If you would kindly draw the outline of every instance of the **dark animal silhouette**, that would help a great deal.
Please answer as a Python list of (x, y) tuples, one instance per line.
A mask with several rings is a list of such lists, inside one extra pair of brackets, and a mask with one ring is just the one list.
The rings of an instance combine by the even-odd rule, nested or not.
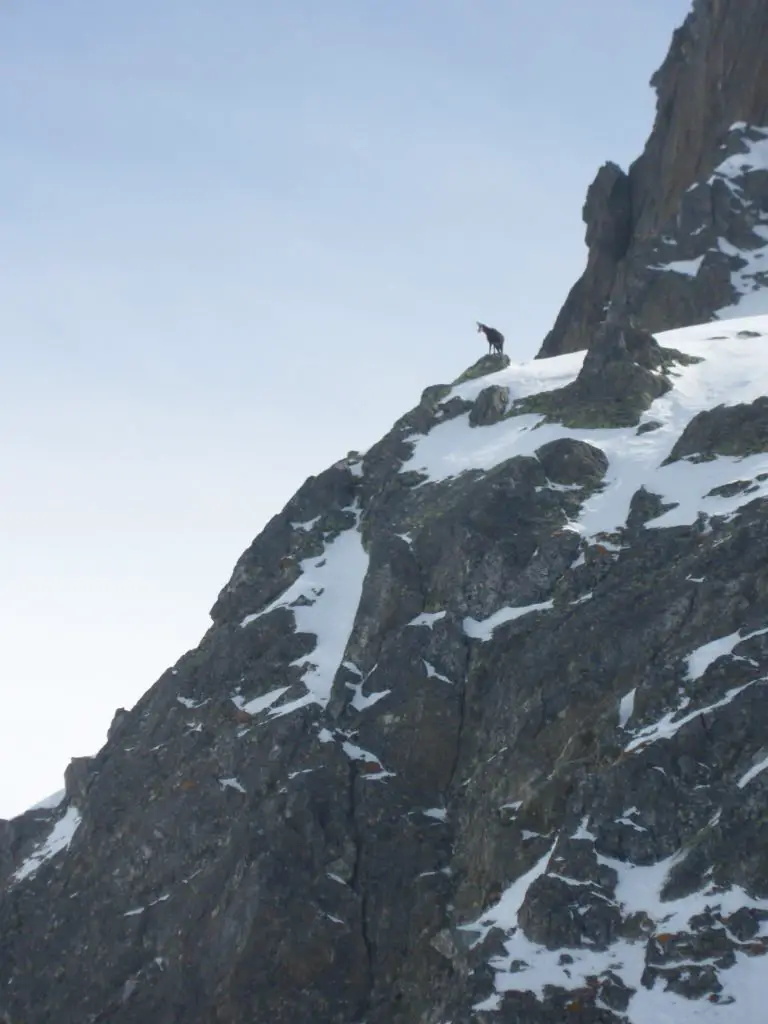
[(494, 351), (499, 354), (503, 354), (504, 341), (504, 337), (502, 333), (496, 329), (483, 324), (477, 321), (478, 331), (484, 333), (489, 344), (489, 354)]

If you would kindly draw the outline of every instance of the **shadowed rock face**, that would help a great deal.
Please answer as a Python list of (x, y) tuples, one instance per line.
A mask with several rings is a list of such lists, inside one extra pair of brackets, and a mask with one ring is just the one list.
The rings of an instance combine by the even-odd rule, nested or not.
[(766, 285), (764, 275), (755, 279), (748, 266), (751, 255), (768, 241), (760, 229), (768, 220), (768, 171), (753, 169), (746, 173), (731, 167), (726, 177), (712, 173), (731, 155), (745, 152), (768, 125), (768, 70), (762, 41), (768, 34), (768, 9), (762, 0), (695, 0), (691, 14), (674, 34), (668, 55), (651, 82), (657, 93), (656, 121), (643, 153), (626, 174), (610, 162), (601, 168), (589, 190), (583, 211), (588, 251), (586, 270), (571, 290), (554, 325), (542, 344), (539, 357), (590, 348), (599, 325), (609, 313), (653, 332), (708, 320), (756, 286)]

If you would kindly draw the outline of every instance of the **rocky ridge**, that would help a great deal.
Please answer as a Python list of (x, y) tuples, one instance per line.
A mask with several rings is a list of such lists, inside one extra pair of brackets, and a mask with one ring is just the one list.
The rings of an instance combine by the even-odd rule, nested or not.
[[(761, 1005), (768, 924), (766, 820), (768, 679), (768, 418), (768, 320), (760, 318), (652, 336), (608, 324), (595, 350), (520, 365), (485, 356), (454, 385), (427, 389), (418, 405), (367, 453), (353, 453), (304, 485), (243, 555), (213, 608), (211, 630), (129, 711), (118, 711), (104, 749), (69, 766), (62, 801), (0, 824), (0, 1018), (5, 1024), (300, 1021), (379, 1024), (498, 1022), (634, 1024), (750, 1016)], [(635, 398), (616, 418), (616, 388)]]
[(583, 212), (588, 253), (586, 270), (573, 287), (541, 348), (540, 357), (588, 348), (599, 325), (608, 317), (656, 332), (688, 324), (767, 312), (765, 260), (768, 256), (768, 70), (762, 41), (768, 34), (768, 8), (762, 0), (695, 0), (691, 13), (675, 34), (666, 60), (651, 81), (657, 92), (657, 117), (643, 153), (626, 173), (613, 162), (603, 165), (589, 189)]

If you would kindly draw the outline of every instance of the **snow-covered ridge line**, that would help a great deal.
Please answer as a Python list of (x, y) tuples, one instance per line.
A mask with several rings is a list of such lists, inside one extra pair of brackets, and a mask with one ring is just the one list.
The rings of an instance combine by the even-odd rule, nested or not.
[[(625, 525), (632, 496), (642, 486), (675, 507), (645, 525), (649, 528), (691, 525), (702, 512), (709, 515), (732, 515), (746, 502), (768, 495), (768, 479), (755, 479), (768, 471), (768, 452), (742, 458), (724, 457), (697, 463), (681, 460), (669, 465), (663, 465), (686, 426), (699, 413), (719, 405), (747, 404), (768, 393), (768, 315), (675, 330), (656, 335), (660, 344), (699, 358), (700, 362), (674, 369), (672, 389), (652, 403), (639, 424), (654, 423), (654, 429), (639, 434), (636, 428), (576, 429), (548, 422), (535, 413), (515, 416), (489, 426), (470, 428), (467, 414), (437, 424), (425, 435), (411, 436), (412, 453), (401, 470), (422, 473), (430, 483), (446, 480), (470, 470), (488, 471), (513, 456), (532, 456), (543, 444), (562, 438), (584, 441), (602, 450), (610, 462), (602, 490), (588, 497), (572, 527), (586, 537), (615, 532)], [(452, 393), (471, 398), (491, 382), (509, 386), (515, 398), (562, 386), (576, 379), (584, 353), (580, 353), (514, 365), (498, 373), (457, 386)], [(746, 479), (753, 482), (749, 492), (726, 496), (710, 493), (730, 483)]]

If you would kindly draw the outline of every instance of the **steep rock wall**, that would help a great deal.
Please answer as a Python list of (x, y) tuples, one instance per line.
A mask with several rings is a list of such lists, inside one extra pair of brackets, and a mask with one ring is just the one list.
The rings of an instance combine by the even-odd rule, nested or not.
[[(684, 24), (675, 32), (667, 57), (650, 82), (658, 92), (655, 123), (643, 152), (626, 175), (610, 163), (601, 168), (588, 193), (583, 212), (588, 253), (586, 269), (569, 294), (540, 351), (540, 357), (589, 348), (599, 323), (610, 313), (654, 332), (708, 320), (744, 293), (737, 277), (741, 254), (764, 244), (765, 238), (743, 239), (746, 229), (768, 218), (768, 183), (763, 180), (745, 196), (724, 195), (713, 189), (692, 219), (686, 191), (697, 183), (704, 184), (729, 151), (739, 147), (729, 133), (735, 124), (768, 127), (768, 59), (763, 43), (768, 33), (768, 7), (763, 0), (697, 0)], [(655, 267), (658, 250), (672, 243), (689, 250), (696, 231), (707, 231), (707, 244), (735, 233), (743, 240), (720, 258), (719, 266), (707, 268), (698, 282), (687, 274), (661, 281)], [(706, 252), (699, 237), (696, 255)], [(764, 311), (753, 307), (743, 312), (747, 315)]]

